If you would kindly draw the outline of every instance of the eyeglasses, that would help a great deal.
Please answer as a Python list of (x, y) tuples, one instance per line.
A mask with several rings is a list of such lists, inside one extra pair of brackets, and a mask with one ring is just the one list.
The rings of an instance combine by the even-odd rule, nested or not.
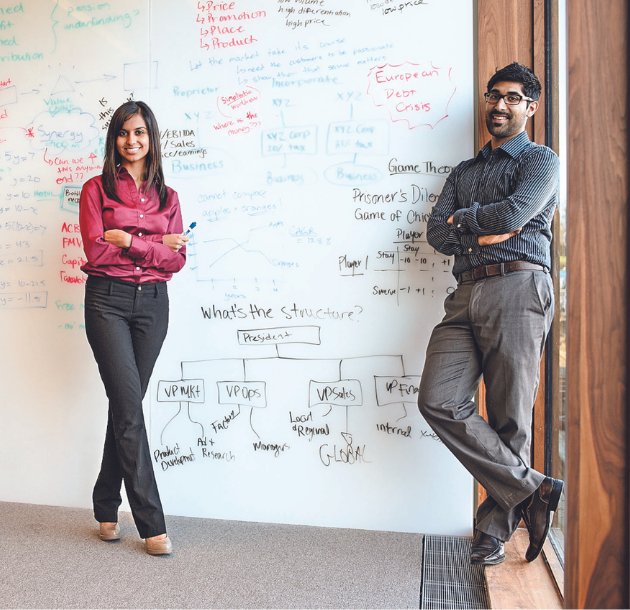
[(503, 99), (507, 105), (518, 105), (523, 99), (529, 102), (533, 102), (534, 100), (525, 97), (518, 94), (512, 94), (502, 95), (493, 92), (489, 92), (484, 94), (485, 99), (488, 104), (495, 104), (499, 102), (499, 100)]

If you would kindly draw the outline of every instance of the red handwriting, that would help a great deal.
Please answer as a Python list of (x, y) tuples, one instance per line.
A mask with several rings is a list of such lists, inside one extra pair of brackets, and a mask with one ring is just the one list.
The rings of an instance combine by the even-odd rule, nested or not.
[(207, 0), (204, 2), (198, 1), (197, 8), (196, 22), (202, 25), (200, 29), (200, 48), (207, 50), (217, 50), (250, 45), (259, 41), (251, 34), (247, 35), (246, 25), (249, 21), (266, 17), (267, 13), (263, 9), (249, 12), (238, 9), (236, 1), (228, 2), (216, 2), (212, 0)]

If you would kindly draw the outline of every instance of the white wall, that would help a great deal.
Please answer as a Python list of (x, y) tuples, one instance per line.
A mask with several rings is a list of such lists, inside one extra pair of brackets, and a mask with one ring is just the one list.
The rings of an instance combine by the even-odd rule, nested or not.
[(99, 173), (108, 116), (128, 97), (149, 102), (160, 121), (166, 182), (180, 194), (185, 225), (196, 222), (186, 268), (170, 283), (171, 325), (145, 404), (156, 473), (167, 513), (205, 517), (467, 535), (472, 523), (472, 481), (419, 416), (414, 402), (429, 334), (442, 315), (442, 302), (453, 282), (449, 261), (425, 243), (426, 219), (450, 168), (473, 153), (472, 1), (391, 2), (350, 0), (193, 2), (123, 0), (88, 2), (13, 0), (0, 4), (0, 181), (0, 322), (3, 332), (0, 500), (88, 507), (99, 463), (108, 405), (82, 327), (83, 274), (76, 267), (83, 255), (77, 231), (77, 195), (86, 179)]

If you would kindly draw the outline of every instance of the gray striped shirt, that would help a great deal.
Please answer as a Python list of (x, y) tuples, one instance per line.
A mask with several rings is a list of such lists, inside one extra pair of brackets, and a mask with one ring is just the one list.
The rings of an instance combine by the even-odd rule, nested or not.
[[(460, 163), (449, 176), (436, 205), (433, 209), (427, 227), (427, 239), (430, 245), (443, 254), (456, 256), (453, 271), (455, 275), (479, 266), (520, 260), (541, 264), (550, 269), (551, 222), (558, 199), (559, 173), (559, 158), (550, 148), (530, 142), (527, 132), (523, 132), (493, 150), (490, 142), (483, 147), (475, 158)], [(521, 233), (499, 244), (479, 246), (477, 239), (479, 235), (498, 235), (512, 232), (520, 228)], [(448, 218), (454, 214), (453, 224), (447, 224)]]

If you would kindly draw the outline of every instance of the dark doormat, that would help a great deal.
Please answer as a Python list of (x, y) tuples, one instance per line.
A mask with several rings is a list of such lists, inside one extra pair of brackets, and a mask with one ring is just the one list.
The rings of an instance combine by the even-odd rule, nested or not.
[(471, 539), (462, 537), (440, 536), (426, 535), (424, 539), (422, 585), (420, 609), (489, 609), (490, 605), (485, 574), (483, 566), (471, 565), (470, 560)]

